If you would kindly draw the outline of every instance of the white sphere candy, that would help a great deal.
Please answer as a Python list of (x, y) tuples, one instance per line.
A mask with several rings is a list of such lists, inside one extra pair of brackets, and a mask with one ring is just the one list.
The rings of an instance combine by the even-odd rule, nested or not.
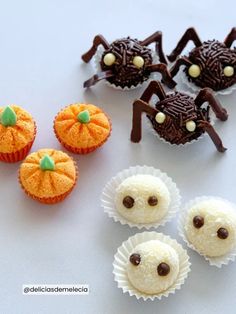
[(188, 70), (189, 75), (194, 78), (196, 78), (200, 75), (201, 71), (200, 67), (198, 65), (194, 64), (190, 66)]
[(196, 128), (196, 123), (193, 121), (188, 121), (186, 124), (186, 129), (190, 132), (194, 132)]
[(114, 54), (112, 53), (108, 53), (104, 56), (103, 60), (104, 64), (108, 66), (110, 66), (115, 62), (116, 58)]
[(139, 56), (135, 56), (133, 60), (133, 64), (138, 68), (142, 68), (144, 64), (144, 59), (143, 58)]
[(164, 113), (160, 112), (158, 112), (155, 117), (156, 122), (160, 124), (164, 123), (165, 119), (166, 119), (166, 115)]
[(230, 77), (234, 75), (234, 68), (231, 66), (226, 66), (223, 70), (224, 74), (226, 77)]

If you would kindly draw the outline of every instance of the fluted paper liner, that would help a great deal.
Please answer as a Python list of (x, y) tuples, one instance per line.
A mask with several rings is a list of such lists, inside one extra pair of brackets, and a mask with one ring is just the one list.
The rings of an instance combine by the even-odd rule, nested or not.
[(236, 246), (228, 253), (224, 255), (217, 257), (210, 257), (205, 255), (201, 253), (188, 241), (184, 228), (187, 211), (195, 205), (203, 201), (213, 199), (220, 200), (224, 202), (226, 202), (236, 210), (236, 206), (232, 203), (226, 200), (219, 197), (211, 196), (202, 196), (194, 199), (188, 202), (184, 207), (180, 214), (178, 222), (178, 228), (179, 234), (185, 242), (189, 248), (190, 248), (195, 251), (202, 256), (208, 261), (211, 266), (215, 266), (219, 268), (223, 265), (227, 265), (230, 261), (234, 261), (235, 260), (236, 252)]
[[(134, 86), (134, 85), (130, 87), (125, 87), (123, 88), (114, 84), (110, 83), (109, 81), (105, 79), (106, 84), (118, 90), (126, 91), (134, 89), (139, 88), (144, 84), (150, 81), (151, 80), (155, 80), (157, 76), (158, 75), (154, 72), (155, 73), (151, 73), (148, 79), (143, 82), (138, 84)], [(104, 49), (103, 47), (99, 47), (95, 55), (94, 59), (96, 71), (100, 73), (101, 69), (100, 63)], [(160, 63), (159, 58), (157, 54), (154, 50), (151, 49), (152, 59), (152, 64), (156, 64)]]
[[(115, 222), (119, 221), (123, 225), (127, 224), (131, 227), (136, 227), (140, 229), (144, 228), (149, 229), (153, 227), (157, 228), (158, 227), (163, 225), (174, 217), (180, 208), (181, 198), (179, 191), (176, 185), (172, 180), (167, 174), (162, 172), (158, 169), (152, 167), (144, 166), (134, 166), (119, 172), (116, 176), (112, 177), (110, 181), (106, 184), (102, 192), (101, 200), (101, 204), (104, 209), (104, 212), (108, 214), (109, 217), (113, 218)], [(166, 214), (160, 221), (151, 223), (135, 223), (128, 220), (120, 214), (117, 210), (115, 206), (115, 200), (116, 190), (121, 183), (127, 178), (134, 175), (139, 175), (137, 174), (142, 174), (151, 175), (156, 177), (162, 180), (166, 185), (169, 191), (170, 195), (170, 203), (169, 208)]]
[[(189, 261), (189, 257), (186, 250), (175, 240), (164, 234), (155, 232), (147, 232), (138, 233), (131, 237), (120, 246), (117, 251), (114, 257), (113, 268), (114, 279), (117, 283), (118, 287), (122, 289), (124, 293), (128, 292), (130, 296), (134, 296), (138, 299), (149, 300), (153, 300), (157, 299), (161, 300), (162, 297), (167, 297), (171, 294), (174, 294), (178, 290), (179, 290), (184, 283), (187, 277), (190, 270), (191, 263)], [(158, 240), (170, 245), (171, 247), (175, 249), (178, 255), (179, 259), (179, 273), (177, 278), (173, 285), (166, 290), (157, 294), (146, 294), (136, 289), (130, 282), (127, 275), (126, 268), (129, 257), (134, 247), (135, 247), (139, 244), (151, 240)]]

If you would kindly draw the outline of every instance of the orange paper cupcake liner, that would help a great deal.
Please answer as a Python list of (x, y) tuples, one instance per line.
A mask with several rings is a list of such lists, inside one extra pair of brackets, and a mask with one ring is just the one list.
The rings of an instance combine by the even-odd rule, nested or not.
[[(74, 163), (76, 171), (76, 175), (75, 180), (73, 185), (69, 190), (64, 193), (63, 194), (52, 197), (37, 197), (37, 196), (32, 194), (27, 190), (26, 190), (21, 181), (20, 176), (19, 174), (18, 176), (18, 180), (23, 190), (28, 196), (37, 201), (44, 204), (50, 205), (58, 203), (62, 201), (71, 193), (75, 186), (79, 177), (79, 174), (77, 165), (75, 161), (74, 162)], [(20, 175), (20, 172), (19, 173)]]
[(54, 132), (58, 140), (61, 144), (63, 146), (69, 151), (76, 154), (88, 154), (94, 151), (98, 148), (100, 147), (107, 141), (111, 134), (112, 129), (112, 125), (111, 120), (108, 115), (104, 113), (106, 116), (109, 122), (110, 126), (110, 131), (106, 138), (98, 144), (90, 147), (83, 148), (77, 147), (73, 147), (69, 145), (63, 141), (62, 140), (58, 135), (55, 128), (55, 122), (56, 118), (55, 117), (54, 124)]
[(37, 130), (35, 122), (34, 123), (35, 125), (33, 138), (26, 146), (19, 150), (11, 153), (0, 153), (0, 161), (8, 163), (14, 163), (23, 160), (28, 154), (35, 140)]

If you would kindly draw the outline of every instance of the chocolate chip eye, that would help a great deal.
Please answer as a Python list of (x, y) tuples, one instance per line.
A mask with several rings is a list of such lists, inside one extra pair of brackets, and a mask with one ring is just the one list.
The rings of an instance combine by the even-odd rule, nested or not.
[(223, 71), (225, 76), (228, 77), (230, 77), (234, 75), (234, 67), (230, 66), (225, 66), (227, 67), (224, 67)]
[(226, 239), (229, 235), (228, 230), (224, 228), (219, 228), (217, 232), (217, 234), (218, 238), (222, 239)]
[(130, 257), (129, 259), (131, 263), (135, 266), (138, 266), (139, 265), (141, 261), (141, 257), (140, 254), (134, 253), (130, 256)]
[(195, 228), (200, 229), (204, 224), (204, 218), (202, 216), (198, 216), (198, 215), (194, 217), (193, 220), (193, 224)]
[(151, 206), (156, 206), (158, 204), (158, 200), (156, 196), (150, 196), (148, 199), (148, 204)]
[(125, 197), (124, 197), (123, 201), (123, 205), (127, 208), (132, 208), (134, 206), (134, 202), (135, 202), (133, 198), (131, 196), (127, 196)]
[(163, 262), (158, 265), (157, 270), (159, 276), (165, 276), (169, 274), (170, 270), (170, 266), (166, 263)]

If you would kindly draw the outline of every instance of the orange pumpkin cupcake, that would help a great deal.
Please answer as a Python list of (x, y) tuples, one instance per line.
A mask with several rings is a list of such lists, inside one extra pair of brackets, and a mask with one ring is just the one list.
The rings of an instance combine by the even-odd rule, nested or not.
[(4, 107), (0, 107), (0, 161), (9, 162), (16, 162), (24, 159), (30, 150), (35, 139), (36, 133), (36, 125), (31, 115), (26, 111), (20, 107), (15, 105)]
[(106, 114), (99, 108), (91, 104), (72, 104), (60, 111), (56, 117), (54, 121), (54, 129), (56, 136), (63, 146), (70, 151), (74, 153), (81, 154), (85, 154), (89, 153), (93, 151), (102, 145), (108, 138), (111, 132), (111, 124), (110, 120)]
[(19, 171), (19, 181), (26, 194), (38, 201), (47, 204), (53, 204), (62, 201), (70, 194), (76, 183), (78, 175), (77, 167), (73, 159), (64, 152), (52, 149), (42, 149), (29, 155), (28, 155), (21, 165)]

